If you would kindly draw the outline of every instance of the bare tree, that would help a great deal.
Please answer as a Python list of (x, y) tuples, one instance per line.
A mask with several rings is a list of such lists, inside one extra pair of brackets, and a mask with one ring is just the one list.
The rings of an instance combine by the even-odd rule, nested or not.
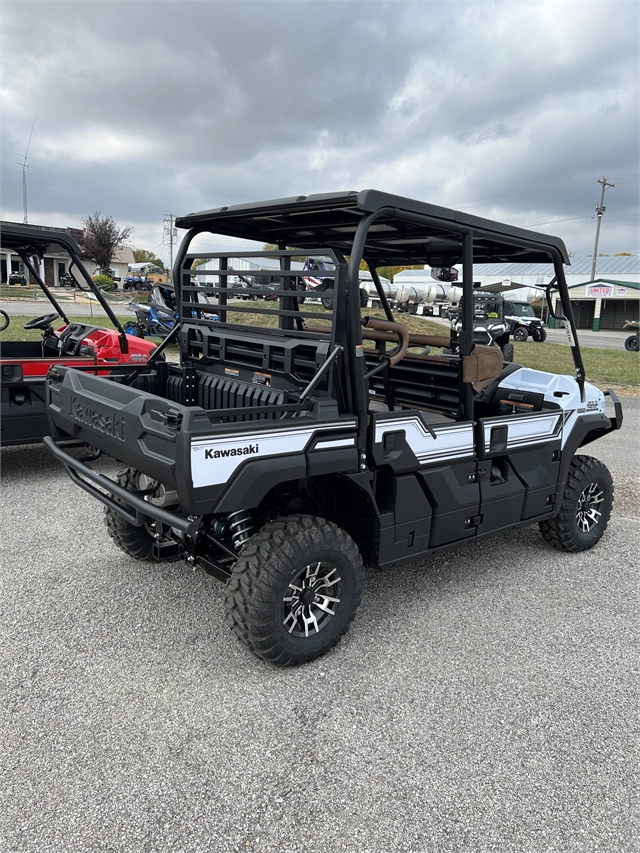
[(82, 246), (86, 257), (95, 262), (100, 269), (109, 269), (117, 250), (128, 244), (129, 239), (133, 232), (133, 226), (125, 226), (121, 228), (111, 216), (101, 216), (101, 211), (96, 211), (92, 214), (87, 216), (82, 220), (84, 227)]

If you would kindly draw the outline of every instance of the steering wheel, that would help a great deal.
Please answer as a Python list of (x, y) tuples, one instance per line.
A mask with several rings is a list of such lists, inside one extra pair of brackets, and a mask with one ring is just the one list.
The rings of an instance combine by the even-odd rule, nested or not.
[[(398, 343), (396, 347), (388, 353), (385, 354), (389, 361), (388, 363), (390, 367), (398, 363), (407, 353), (410, 343), (408, 330), (400, 323), (368, 317), (362, 320), (362, 325), (368, 329), (380, 332), (391, 332), (397, 337)], [(378, 339), (385, 340), (384, 336)], [(372, 336), (374, 340), (379, 338)]]
[(0, 309), (1, 320), (0, 321), (0, 331), (4, 331), (9, 325), (10, 321), (9, 315), (5, 311)]
[(51, 313), (34, 319), (26, 323), (23, 328), (26, 330), (36, 329), (40, 329), (44, 330), (50, 326), (59, 316), (57, 313)]

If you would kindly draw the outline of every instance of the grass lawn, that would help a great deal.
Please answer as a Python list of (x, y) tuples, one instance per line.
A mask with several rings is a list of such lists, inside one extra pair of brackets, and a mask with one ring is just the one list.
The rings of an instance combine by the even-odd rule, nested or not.
[[(640, 381), (640, 353), (631, 353), (622, 349), (618, 350), (583, 348), (582, 353), (587, 379), (599, 387), (616, 386), (637, 392)], [(524, 366), (552, 373), (574, 375), (573, 364), (569, 348), (565, 345), (545, 343), (541, 344), (528, 341), (523, 343), (514, 342), (514, 361)], [(426, 334), (442, 335), (447, 333), (447, 327), (425, 318), (396, 313), (396, 319), (411, 332)], [(40, 340), (40, 330), (24, 330), (23, 325), (33, 317), (14, 315), (8, 328), (0, 334), (0, 347), (2, 340)], [(277, 326), (277, 317), (269, 315), (264, 316), (229, 310), (228, 321), (252, 325)], [(101, 326), (101, 318), (69, 316), (70, 322), (91, 323)], [(316, 314), (323, 312), (321, 306), (307, 304), (302, 309)], [(118, 312), (120, 321), (131, 320), (132, 314)], [(367, 312), (372, 316), (383, 317), (383, 311), (374, 309)], [(178, 354), (178, 346), (169, 346), (168, 352)]]

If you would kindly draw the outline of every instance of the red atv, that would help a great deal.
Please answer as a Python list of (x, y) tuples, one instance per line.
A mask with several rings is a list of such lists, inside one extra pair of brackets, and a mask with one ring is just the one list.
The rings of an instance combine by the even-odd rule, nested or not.
[[(46, 411), (45, 381), (49, 369), (55, 365), (68, 365), (100, 375), (124, 372), (123, 382), (141, 365), (146, 365), (155, 350), (154, 360), (163, 357), (159, 348), (152, 342), (128, 336), (82, 263), (78, 246), (70, 235), (61, 229), (44, 229), (29, 225), (2, 223), (1, 247), (18, 255), (50, 303), (53, 311), (26, 323), (24, 329), (42, 329), (41, 341), (13, 341), (3, 338), (1, 344), (1, 446), (40, 442), (43, 436), (50, 433)], [(114, 327), (108, 329), (88, 323), (71, 323), (40, 275), (33, 260), (61, 250), (67, 253), (90, 290), (104, 310)], [(10, 322), (9, 314), (1, 311), (0, 331), (6, 330)], [(54, 331), (53, 324), (60, 317), (65, 323)]]

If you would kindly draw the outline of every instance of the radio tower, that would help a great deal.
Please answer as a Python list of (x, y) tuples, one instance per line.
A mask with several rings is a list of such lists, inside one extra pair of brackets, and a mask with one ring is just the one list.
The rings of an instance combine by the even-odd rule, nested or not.
[(22, 179), (23, 201), (23, 222), (28, 225), (27, 189), (26, 170), (32, 167), (27, 162), (29, 158), (28, 153), (30, 147), (33, 131), (37, 114), (36, 114), (33, 121), (26, 151), (22, 158), (22, 162), (16, 163), (22, 167)]

